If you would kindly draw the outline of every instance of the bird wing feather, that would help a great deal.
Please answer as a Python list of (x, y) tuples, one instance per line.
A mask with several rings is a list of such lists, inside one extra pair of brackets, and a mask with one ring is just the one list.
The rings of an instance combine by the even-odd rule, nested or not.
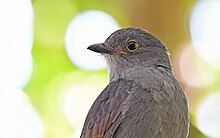
[(122, 80), (118, 80), (118, 81), (111, 82), (103, 91), (98, 97), (93, 104), (89, 111), (85, 121), (83, 129), (81, 134), (81, 138), (112, 138), (115, 134), (123, 118), (122, 113), (121, 104), (125, 101), (127, 96), (129, 95), (129, 91), (132, 87), (131, 82)]

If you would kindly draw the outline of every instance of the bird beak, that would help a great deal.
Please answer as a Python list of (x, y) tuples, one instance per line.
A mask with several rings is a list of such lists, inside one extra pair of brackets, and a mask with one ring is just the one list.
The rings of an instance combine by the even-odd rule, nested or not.
[(111, 48), (110, 48), (109, 44), (105, 43), (100, 43), (98, 44), (94, 44), (88, 47), (87, 49), (88, 49), (95, 52), (99, 53), (103, 53), (107, 54), (114, 53), (114, 50)]
[(121, 51), (117, 51), (111, 48), (110, 44), (106, 43), (101, 43), (97, 44), (94, 44), (88, 47), (87, 49), (88, 49), (95, 52), (105, 54), (127, 54), (127, 52)]

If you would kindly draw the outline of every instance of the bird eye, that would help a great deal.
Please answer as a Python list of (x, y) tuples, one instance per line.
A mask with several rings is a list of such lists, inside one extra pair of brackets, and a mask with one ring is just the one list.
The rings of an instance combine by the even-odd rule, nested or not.
[(139, 43), (138, 42), (134, 40), (130, 40), (129, 42), (128, 40), (126, 47), (129, 51), (133, 52), (139, 48)]

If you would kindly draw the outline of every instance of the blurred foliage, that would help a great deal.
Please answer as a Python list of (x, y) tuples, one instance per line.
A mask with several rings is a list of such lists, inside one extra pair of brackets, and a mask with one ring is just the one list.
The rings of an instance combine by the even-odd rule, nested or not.
[(190, 129), (189, 138), (206, 138), (206, 136), (205, 136), (199, 131), (197, 127), (196, 127), (192, 124), (190, 124)]

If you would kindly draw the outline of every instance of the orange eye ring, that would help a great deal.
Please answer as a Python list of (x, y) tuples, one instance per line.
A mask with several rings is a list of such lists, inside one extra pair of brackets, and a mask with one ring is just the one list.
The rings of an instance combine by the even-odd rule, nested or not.
[(139, 47), (139, 43), (135, 40), (129, 40), (126, 44), (126, 48), (131, 52), (132, 52), (136, 51)]

